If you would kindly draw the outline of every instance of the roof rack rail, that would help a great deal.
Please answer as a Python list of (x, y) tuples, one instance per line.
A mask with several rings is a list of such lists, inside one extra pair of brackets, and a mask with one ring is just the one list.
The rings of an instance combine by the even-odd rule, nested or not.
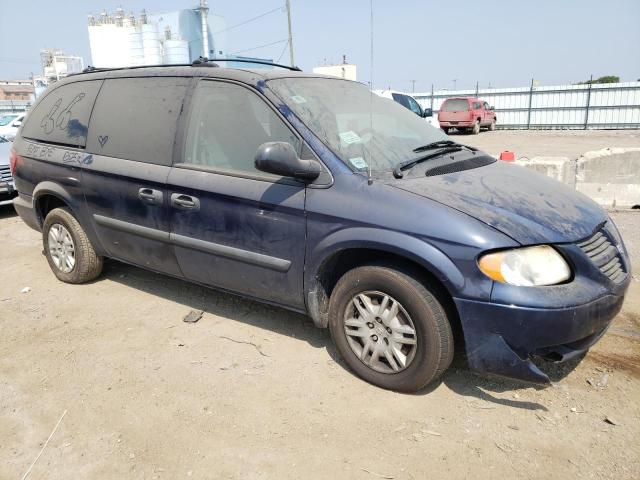
[(192, 66), (209, 66), (210, 62), (214, 64), (210, 66), (219, 66), (212, 62), (233, 62), (265, 65), (282, 68), (294, 71), (302, 71), (299, 67), (286, 65), (272, 62), (264, 60), (259, 60), (243, 58), (229, 58), (225, 59), (219, 58), (209, 59), (202, 56), (192, 62)]
[[(240, 59), (233, 58), (227, 59), (209, 59), (204, 57), (200, 57), (191, 63), (169, 64), (141, 65), (121, 67), (95, 67), (90, 65), (83, 69), (81, 73), (86, 73), (110, 71), (127, 70), (161, 67), (179, 67), (190, 66), (213, 67), (220, 67), (216, 62), (228, 62), (249, 63), (265, 65), (282, 68), (294, 71), (302, 71), (299, 67), (280, 64), (262, 60), (255, 60), (242, 58)], [(74, 73), (72, 75), (76, 75), (79, 73)]]
[[(190, 66), (193, 64), (187, 63), (181, 64), (163, 64), (145, 65), (141, 65), (121, 67), (95, 67), (90, 65), (83, 69), (81, 73), (87, 73), (109, 71), (128, 70), (148, 68), (163, 67), (171, 67)], [(77, 73), (68, 75), (77, 75)]]

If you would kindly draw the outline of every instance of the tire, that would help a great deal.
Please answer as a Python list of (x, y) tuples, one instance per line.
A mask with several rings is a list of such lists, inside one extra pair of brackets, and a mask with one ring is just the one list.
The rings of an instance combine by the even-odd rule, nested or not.
[(450, 133), (449, 132), (449, 128), (447, 127), (441, 127), (442, 131), (446, 134)]
[[(349, 368), (364, 380), (381, 388), (406, 392), (414, 392), (437, 379), (450, 365), (453, 357), (454, 341), (449, 321), (444, 308), (436, 296), (423, 284), (410, 274), (385, 266), (362, 266), (349, 271), (341, 277), (331, 295), (329, 306), (329, 326), (334, 343)], [(358, 310), (353, 299), (377, 295), (390, 297), (388, 309), (378, 317), (368, 323), (369, 317), (360, 314), (365, 304), (361, 303)], [(406, 362), (404, 367), (395, 354), (378, 350), (388, 348), (401, 345)], [(391, 310), (396, 301), (398, 305), (398, 315), (392, 319), (393, 324), (388, 324)], [(379, 304), (369, 303), (371, 311), (382, 310), (383, 299)], [(415, 334), (398, 333), (398, 329), (407, 332), (412, 323)], [(387, 354), (391, 356), (397, 368), (393, 368)], [(416, 342), (412, 345), (403, 345), (412, 338)], [(366, 344), (372, 342), (361, 360)], [(381, 330), (390, 325), (386, 334)], [(403, 338), (402, 342), (396, 343), (396, 338)], [(401, 319), (405, 324), (399, 326)], [(359, 344), (361, 351), (356, 351)], [(367, 308), (367, 316), (371, 313)]]
[[(66, 283), (77, 284), (89, 282), (100, 275), (103, 265), (103, 258), (97, 255), (83, 228), (67, 208), (56, 208), (49, 212), (43, 224), (43, 240), (44, 252), (50, 267), (58, 279)], [(65, 252), (73, 250), (73, 264), (60, 258), (70, 258), (62, 253), (61, 248)], [(70, 239), (72, 247), (68, 247)]]
[(488, 128), (489, 131), (495, 131), (496, 129), (496, 121), (497, 120), (493, 119), (490, 124)]
[(476, 135), (480, 133), (481, 126), (479, 120), (475, 122), (475, 123), (471, 130), (470, 130), (473, 135)]

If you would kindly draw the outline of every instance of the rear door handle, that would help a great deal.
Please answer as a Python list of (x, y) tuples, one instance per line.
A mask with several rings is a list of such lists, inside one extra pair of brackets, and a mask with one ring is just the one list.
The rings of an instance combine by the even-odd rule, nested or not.
[(144, 203), (150, 205), (162, 205), (163, 195), (162, 191), (156, 190), (149, 188), (140, 188), (138, 192), (138, 196), (140, 200)]
[(200, 202), (198, 198), (184, 194), (177, 193), (173, 193), (171, 196), (171, 206), (178, 209), (183, 210), (198, 211), (200, 208)]

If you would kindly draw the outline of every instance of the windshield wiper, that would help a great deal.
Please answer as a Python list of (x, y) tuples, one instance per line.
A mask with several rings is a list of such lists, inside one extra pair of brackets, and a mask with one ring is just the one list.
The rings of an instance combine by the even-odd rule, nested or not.
[(397, 163), (393, 171), (394, 178), (402, 178), (405, 170), (407, 170), (424, 161), (444, 155), (448, 153), (458, 152), (463, 150), (464, 146), (455, 144), (447, 144), (440, 147), (433, 147), (436, 148), (440, 148), (438, 151), (433, 153), (416, 158), (403, 161)]
[(472, 151), (477, 151), (476, 147), (467, 146), (451, 140), (439, 140), (441, 141), (436, 141), (425, 145), (414, 148), (412, 151), (416, 153), (445, 147), (454, 146), (463, 147), (468, 149)]

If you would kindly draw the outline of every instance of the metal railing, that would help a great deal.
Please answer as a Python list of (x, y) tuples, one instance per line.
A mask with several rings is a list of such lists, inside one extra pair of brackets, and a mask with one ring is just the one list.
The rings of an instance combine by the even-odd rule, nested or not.
[(31, 106), (32, 102), (27, 100), (0, 100), (0, 115), (8, 113), (14, 113), (23, 112), (27, 110)]
[(435, 115), (446, 98), (465, 96), (477, 97), (494, 106), (498, 120), (497, 127), (504, 129), (640, 129), (640, 82), (634, 82), (603, 84), (585, 84), (554, 86), (537, 86), (533, 80), (529, 87), (474, 89), (451, 91), (444, 90), (410, 94), (425, 108), (432, 108)]

